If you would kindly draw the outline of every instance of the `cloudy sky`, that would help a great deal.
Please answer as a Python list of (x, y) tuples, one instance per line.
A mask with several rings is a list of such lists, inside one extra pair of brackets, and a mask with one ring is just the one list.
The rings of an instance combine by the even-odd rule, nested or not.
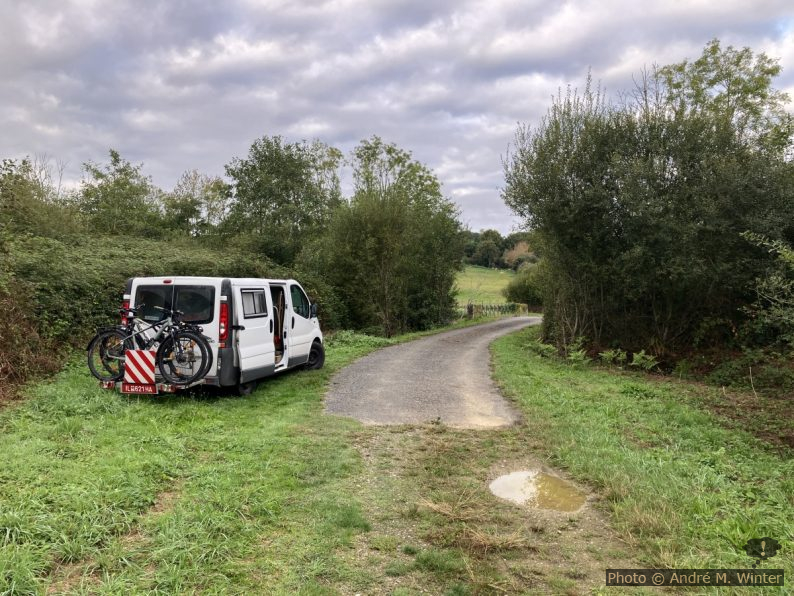
[(794, 5), (791, 0), (619, 0), (552, 2), (532, 0), (306, 0), (299, 2), (267, 0), (0, 0), (0, 159), (45, 153), (67, 163), (66, 178), (78, 182), (83, 161), (106, 162), (109, 147), (143, 168), (161, 188), (171, 189), (182, 172), (192, 168), (218, 176), (232, 157), (245, 155), (252, 140), (263, 135), (281, 135), (290, 140), (318, 138), (347, 152), (360, 140), (375, 134), (410, 151), (437, 173), (447, 194), (461, 207), (463, 221), (475, 230), (493, 226), (505, 233), (518, 223), (498, 198), (502, 179), (501, 162), (518, 122), (537, 123), (559, 87), (581, 85), (589, 68), (611, 96), (632, 85), (632, 75), (644, 67), (697, 57), (708, 40), (717, 36), (725, 45), (748, 46), (780, 59), (784, 72), (776, 84), (794, 96)]

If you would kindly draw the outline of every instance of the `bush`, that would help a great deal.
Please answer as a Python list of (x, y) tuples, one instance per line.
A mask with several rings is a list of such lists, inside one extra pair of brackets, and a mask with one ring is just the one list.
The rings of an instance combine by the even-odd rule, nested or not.
[(743, 233), (743, 238), (777, 256), (776, 262), (766, 271), (764, 276), (757, 278), (751, 286), (756, 295), (755, 302), (743, 309), (748, 318), (742, 329), (744, 340), (751, 344), (794, 347), (794, 249), (784, 242), (771, 240), (760, 234)]
[(333, 289), (320, 278), (276, 265), (267, 259), (232, 247), (213, 250), (190, 238), (159, 241), (125, 237), (79, 239), (68, 242), (43, 237), (25, 237), (12, 241), (6, 241), (3, 247), (4, 258), (0, 265), (0, 378), (18, 384), (32, 377), (57, 370), (68, 346), (82, 348), (98, 327), (116, 323), (126, 280), (136, 276), (181, 275), (294, 278), (302, 282), (311, 299), (317, 302), (324, 328), (336, 326), (342, 318), (340, 301)]
[(31, 298), (28, 289), (16, 282), (12, 282), (0, 289), (0, 399), (9, 397), (7, 392), (11, 385), (15, 385), (23, 382), (29, 377), (55, 372), (62, 362), (53, 342), (44, 340), (37, 331), (37, 326), (30, 308)]
[(542, 292), (542, 265), (528, 264), (525, 265), (503, 290), (503, 294), (508, 302), (524, 304), (536, 308), (541, 308), (543, 303)]
[(332, 289), (323, 281), (277, 265), (263, 257), (230, 249), (220, 250), (208, 249), (192, 239), (164, 241), (120, 237), (83, 240), (67, 244), (56, 240), (41, 238), (27, 238), (11, 244), (12, 275), (30, 290), (32, 304), (30, 308), (42, 336), (61, 342), (80, 341), (96, 327), (115, 321), (117, 308), (120, 304), (126, 280), (131, 277), (165, 275), (189, 275), (243, 277), (294, 277), (305, 284), (310, 297), (318, 302), (324, 321), (337, 319), (338, 300)]
[(517, 272), (522, 270), (529, 266), (536, 264), (540, 259), (533, 253), (528, 254), (523, 254), (519, 256), (513, 261), (512, 265), (512, 269)]
[(599, 353), (601, 360), (608, 364), (614, 364), (619, 366), (623, 366), (627, 361), (627, 353), (623, 350), (618, 348), (604, 351)]
[(550, 358), (557, 355), (557, 350), (555, 346), (538, 340), (527, 342), (526, 347), (530, 352), (544, 358)]
[(632, 354), (632, 358), (630, 365), (645, 371), (650, 371), (657, 367), (659, 363), (657, 359), (653, 356), (645, 353), (645, 350), (641, 350)]

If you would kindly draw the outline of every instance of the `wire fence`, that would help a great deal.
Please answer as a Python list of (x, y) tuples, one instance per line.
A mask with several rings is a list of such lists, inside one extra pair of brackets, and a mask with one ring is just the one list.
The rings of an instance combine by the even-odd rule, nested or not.
[(502, 304), (476, 304), (471, 302), (466, 305), (457, 309), (458, 314), (460, 318), (467, 318), (484, 317), (527, 314), (529, 312), (527, 304), (510, 303)]

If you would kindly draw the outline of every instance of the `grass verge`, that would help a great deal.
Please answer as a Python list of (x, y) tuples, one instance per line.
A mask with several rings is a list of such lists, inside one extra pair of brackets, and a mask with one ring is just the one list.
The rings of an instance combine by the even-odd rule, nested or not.
[(747, 568), (753, 563), (740, 547), (750, 538), (771, 537), (783, 543), (783, 552), (763, 566), (785, 569), (788, 576), (794, 576), (794, 462), (791, 451), (758, 438), (708, 409), (709, 403), (701, 398), (701, 386), (567, 363), (555, 358), (543, 357), (531, 350), (539, 330), (530, 329), (497, 340), (493, 345), (495, 378), (526, 414), (527, 434), (537, 440), (541, 453), (576, 478), (598, 489), (620, 535), (634, 547), (648, 565), (687, 568)]

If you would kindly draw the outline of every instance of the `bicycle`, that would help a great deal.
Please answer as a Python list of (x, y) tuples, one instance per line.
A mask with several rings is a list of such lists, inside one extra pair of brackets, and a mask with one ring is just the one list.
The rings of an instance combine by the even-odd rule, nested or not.
[(207, 338), (203, 336), (201, 327), (183, 322), (179, 318), (185, 314), (181, 311), (155, 307), (169, 315), (164, 319), (150, 324), (134, 316), (143, 305), (136, 308), (126, 308), (118, 311), (127, 318), (127, 325), (100, 330), (88, 345), (88, 363), (91, 373), (101, 381), (118, 381), (124, 377), (127, 349), (147, 350), (157, 348), (155, 361), (164, 379), (174, 385), (188, 385), (206, 376), (212, 364), (212, 352)]

